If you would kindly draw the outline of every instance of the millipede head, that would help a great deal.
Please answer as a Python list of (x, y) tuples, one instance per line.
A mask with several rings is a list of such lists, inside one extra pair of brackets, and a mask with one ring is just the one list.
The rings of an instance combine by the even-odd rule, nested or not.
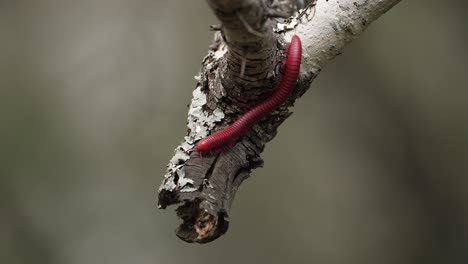
[(199, 154), (201, 159), (202, 157), (202, 156), (211, 152), (213, 148), (209, 140), (206, 139), (208, 138), (203, 138), (205, 139), (200, 140), (196, 145), (194, 149), (195, 152), (196, 150)]

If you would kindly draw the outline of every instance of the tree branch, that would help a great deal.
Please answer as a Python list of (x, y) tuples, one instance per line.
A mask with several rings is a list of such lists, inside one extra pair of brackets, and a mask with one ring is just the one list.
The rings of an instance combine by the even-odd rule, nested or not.
[[(207, 0), (209, 4), (222, 24), (218, 32), (208, 54), (204, 59), (188, 114), (188, 124), (189, 132), (180, 146), (176, 148), (174, 156), (169, 163), (167, 172), (159, 190), (159, 208), (182, 203), (177, 210), (178, 215), (183, 221), (176, 233), (184, 241), (203, 243), (216, 239), (227, 231), (229, 210), (238, 187), (249, 175), (251, 170), (264, 164), (259, 154), (263, 151), (265, 143), (273, 139), (280, 124), (291, 114), (288, 109), (309, 87), (315, 77), (326, 63), (341, 53), (344, 47), (365, 30), (369, 24), (397, 4), (401, 0), (356, 0), (280, 1), (240, 0), (236, 1), (224, 0)], [(277, 66), (282, 58), (285, 39), (290, 39), (293, 34), (298, 34), (303, 41), (303, 62), (301, 66), (301, 75), (293, 93), (284, 105), (269, 116), (258, 123), (230, 150), (213, 156), (200, 158), (197, 153), (187, 154), (197, 141), (216, 131), (223, 129), (249, 108), (268, 96), (277, 79), (278, 71)], [(288, 20), (274, 19), (279, 14), (291, 15), (298, 8), (308, 6)]]

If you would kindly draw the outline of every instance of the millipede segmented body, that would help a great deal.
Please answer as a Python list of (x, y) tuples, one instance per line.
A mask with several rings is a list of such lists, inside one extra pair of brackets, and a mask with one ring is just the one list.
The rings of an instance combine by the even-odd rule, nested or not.
[(198, 152), (202, 155), (212, 152), (216, 152), (229, 147), (236, 143), (239, 138), (247, 133), (250, 128), (261, 119), (272, 112), (285, 102), (291, 92), (294, 88), (299, 75), (302, 55), (302, 47), (300, 39), (297, 35), (293, 35), (291, 42), (287, 46), (285, 51), (286, 57), (283, 61), (281, 69), (282, 69), (281, 79), (276, 88), (270, 96), (237, 119), (236, 121), (224, 129), (204, 138), (198, 142), (194, 150)]

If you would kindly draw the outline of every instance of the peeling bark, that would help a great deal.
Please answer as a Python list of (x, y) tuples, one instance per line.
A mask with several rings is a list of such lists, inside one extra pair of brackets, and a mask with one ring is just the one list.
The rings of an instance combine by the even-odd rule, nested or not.
[[(326, 63), (341, 53), (344, 47), (360, 34), (373, 21), (397, 4), (400, 0), (359, 1), (333, 0), (306, 1), (244, 0), (235, 1), (223, 0), (207, 0), (209, 5), (223, 25), (212, 28), (218, 31), (207, 55), (204, 59), (188, 114), (188, 133), (181, 145), (176, 148), (174, 157), (170, 161), (166, 175), (159, 189), (159, 207), (163, 208), (175, 204), (180, 204), (176, 214), (183, 220), (177, 231), (177, 235), (185, 241), (203, 243), (216, 239), (227, 231), (229, 223), (229, 211), (237, 190), (253, 169), (263, 165), (260, 155), (266, 143), (275, 137), (277, 129), (290, 114), (289, 107), (306, 92), (315, 77)], [(298, 34), (303, 41), (303, 62), (301, 66), (301, 74), (293, 94), (281, 107), (252, 127), (251, 131), (229, 150), (212, 156), (200, 158), (197, 153), (188, 154), (198, 140), (227, 126), (248, 109), (268, 96), (277, 80), (279, 63), (282, 58), (285, 39), (290, 39), (293, 33)], [(286, 17), (303, 7), (293, 18), (283, 19), (277, 17)]]

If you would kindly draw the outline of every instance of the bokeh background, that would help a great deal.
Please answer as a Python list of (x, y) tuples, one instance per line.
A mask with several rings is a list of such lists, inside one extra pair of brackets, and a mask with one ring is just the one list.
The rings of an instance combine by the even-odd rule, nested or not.
[(65, 0), (17, 1), (1, 0), (0, 8), (0, 263), (30, 263), (58, 264), (121, 263), (227, 263), (468, 263), (468, 76), (467, 72), (468, 22), (466, 1), (404, 1), (375, 23), (339, 57), (326, 67), (294, 109), (295, 114), (284, 123), (274, 141), (264, 151), (265, 167), (255, 171), (239, 190), (232, 209), (230, 231), (212, 244), (201, 245), (182, 242), (173, 234), (178, 222), (173, 209), (156, 210), (156, 192), (173, 151), (186, 132), (186, 114), (197, 73), (212, 37), (207, 27), (217, 21), (204, 1), (160, 0)]

